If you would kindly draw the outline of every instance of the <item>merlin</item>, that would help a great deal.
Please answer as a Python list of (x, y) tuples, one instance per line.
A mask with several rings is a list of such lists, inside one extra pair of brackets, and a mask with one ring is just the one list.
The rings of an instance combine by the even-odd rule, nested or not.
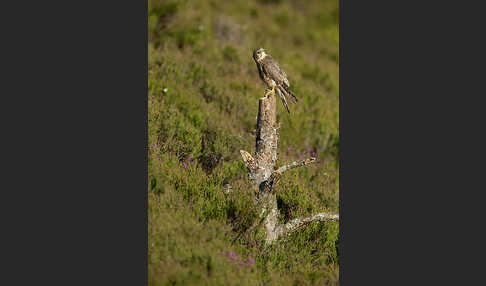
[(287, 98), (290, 97), (294, 104), (298, 101), (295, 95), (289, 88), (289, 82), (286, 73), (281, 69), (279, 65), (270, 55), (266, 54), (264, 48), (256, 48), (253, 53), (253, 58), (256, 63), (258, 69), (259, 75), (262, 80), (267, 86), (268, 90), (266, 92), (265, 96), (277, 93), (281, 99), (283, 104), (290, 115), (290, 111), (287, 102)]

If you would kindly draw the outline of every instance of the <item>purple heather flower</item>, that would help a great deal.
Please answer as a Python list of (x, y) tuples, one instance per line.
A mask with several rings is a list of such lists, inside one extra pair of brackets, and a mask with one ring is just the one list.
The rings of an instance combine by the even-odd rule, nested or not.
[(157, 144), (155, 143), (151, 145), (151, 149), (153, 153), (154, 152), (159, 151), (159, 148)]
[(289, 147), (287, 148), (289, 152), (291, 151), (291, 147)]
[(312, 157), (315, 157), (316, 156), (316, 152), (313, 151), (311, 154)]
[(187, 168), (187, 165), (185, 161), (183, 164), (184, 169), (185, 168)]
[(235, 259), (236, 258), (236, 254), (231, 251), (227, 254), (229, 254), (231, 260)]
[(256, 262), (255, 261), (254, 259), (250, 257), (251, 258), (248, 258), (249, 263), (248, 261), (248, 263), (251, 265), (252, 265)]
[(248, 264), (243, 262), (241, 262), (238, 264), (248, 266)]
[(223, 249), (221, 252), (222, 255), (225, 255), (225, 251)]
[(312, 183), (313, 182), (309, 183), (309, 186), (312, 187)]

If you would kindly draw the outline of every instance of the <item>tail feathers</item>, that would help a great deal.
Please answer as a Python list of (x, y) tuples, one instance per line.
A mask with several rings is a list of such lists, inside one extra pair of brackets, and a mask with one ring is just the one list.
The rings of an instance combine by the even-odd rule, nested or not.
[(285, 93), (286, 92), (281, 92), (281, 91), (278, 87), (276, 90), (278, 94), (281, 99), (283, 104), (290, 115), (290, 111), (286, 100)]
[(298, 102), (298, 100), (294, 93), (291, 91), (287, 85), (283, 84), (282, 86), (285, 91), (289, 96), (290, 94), (290, 97), (294, 104)]

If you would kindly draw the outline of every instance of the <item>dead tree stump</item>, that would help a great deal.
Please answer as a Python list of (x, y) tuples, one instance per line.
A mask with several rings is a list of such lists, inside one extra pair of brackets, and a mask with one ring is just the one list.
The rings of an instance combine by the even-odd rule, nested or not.
[(321, 213), (317, 213), (294, 219), (284, 224), (278, 223), (278, 216), (279, 212), (276, 199), (275, 188), (282, 174), (288, 170), (315, 162), (315, 158), (311, 158), (301, 161), (297, 161), (279, 168), (275, 170), (275, 164), (277, 160), (278, 132), (279, 126), (276, 121), (276, 99), (275, 95), (271, 95), (259, 99), (259, 107), (257, 120), (256, 149), (253, 157), (248, 151), (240, 150), (241, 155), (249, 173), (249, 177), (256, 195), (257, 202), (261, 209), (260, 215), (263, 220), (263, 225), (265, 232), (265, 240), (266, 244), (270, 244), (276, 241), (280, 237), (289, 234), (303, 226), (313, 221), (339, 220), (339, 215), (335, 214)]

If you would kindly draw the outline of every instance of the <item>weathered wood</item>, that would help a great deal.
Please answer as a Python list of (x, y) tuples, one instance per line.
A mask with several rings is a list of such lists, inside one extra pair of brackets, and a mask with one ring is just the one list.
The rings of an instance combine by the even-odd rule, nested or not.
[(275, 164), (277, 160), (277, 150), (278, 140), (276, 120), (276, 101), (275, 96), (270, 95), (269, 97), (264, 97), (259, 99), (259, 109), (257, 119), (256, 148), (255, 156), (258, 167), (256, 174), (256, 181), (258, 182), (258, 186), (269, 178), (273, 172)]
[(313, 214), (294, 219), (286, 223), (287, 224), (279, 225), (276, 230), (278, 236), (288, 235), (293, 232), (297, 230), (311, 222), (316, 221), (339, 220), (339, 215), (335, 214), (323, 213), (315, 213)]
[(312, 157), (311, 158), (299, 161), (295, 161), (290, 164), (282, 166), (279, 168), (278, 168), (277, 172), (282, 173), (288, 170), (298, 167), (308, 165), (308, 164), (316, 162), (316, 158)]
[(257, 119), (257, 128), (255, 150), (254, 156), (244, 150), (240, 150), (244, 162), (248, 170), (250, 180), (257, 196), (258, 205), (262, 207), (259, 219), (263, 219), (263, 224), (266, 234), (266, 243), (269, 244), (277, 240), (280, 236), (287, 235), (312, 221), (320, 221), (332, 219), (338, 220), (340, 216), (324, 213), (317, 213), (292, 220), (285, 224), (278, 224), (278, 210), (275, 189), (282, 174), (288, 170), (315, 162), (315, 158), (298, 161), (283, 166), (275, 170), (275, 164), (277, 160), (278, 134), (278, 130), (279, 126), (276, 122), (276, 100), (275, 95), (270, 95), (259, 99), (259, 107)]

